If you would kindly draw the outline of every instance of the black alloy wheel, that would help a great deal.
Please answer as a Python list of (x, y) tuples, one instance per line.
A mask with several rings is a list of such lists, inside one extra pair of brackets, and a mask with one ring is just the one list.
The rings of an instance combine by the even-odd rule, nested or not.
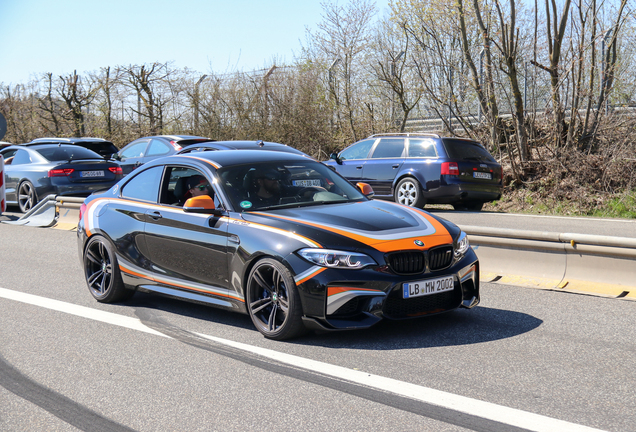
[(425, 201), (422, 195), (420, 184), (417, 180), (411, 177), (406, 177), (400, 181), (395, 189), (394, 196), (395, 202), (413, 207), (421, 208), (425, 205)]
[(116, 256), (113, 247), (108, 240), (103, 237), (97, 235), (90, 238), (86, 247), (84, 254), (84, 269), (86, 281), (90, 292), (97, 301), (107, 303), (112, 303), (124, 300), (130, 298), (134, 293), (134, 291), (126, 289), (123, 283)]
[(301, 318), (302, 314), (300, 300), (294, 280), (288, 269), (282, 263), (270, 258), (266, 258), (259, 261), (250, 272), (247, 283), (247, 303), (249, 314), (255, 326), (265, 337), (276, 340), (290, 339), (304, 333), (305, 329)]
[(24, 181), (19, 185), (18, 192), (18, 204), (21, 212), (26, 213), (34, 207), (37, 202), (37, 197), (34, 186), (28, 181)]

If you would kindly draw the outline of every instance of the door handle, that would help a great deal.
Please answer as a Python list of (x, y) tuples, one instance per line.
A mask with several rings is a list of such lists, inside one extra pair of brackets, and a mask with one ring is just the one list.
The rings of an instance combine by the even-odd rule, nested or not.
[(360, 170), (361, 168), (362, 170), (362, 166), (357, 166), (356, 169)]
[(397, 164), (395, 165), (393, 165), (392, 168), (396, 169), (400, 166)]
[(149, 215), (152, 219), (157, 220), (161, 219), (162, 217), (162, 215), (157, 211), (150, 213)]

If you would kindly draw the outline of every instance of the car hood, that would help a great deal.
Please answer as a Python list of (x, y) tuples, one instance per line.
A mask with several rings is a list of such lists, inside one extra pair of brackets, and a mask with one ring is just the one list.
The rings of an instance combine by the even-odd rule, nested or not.
[[(453, 243), (452, 224), (443, 222), (422, 210), (385, 201), (373, 200), (370, 201), (275, 210), (260, 212), (247, 212), (242, 214), (246, 221), (274, 226), (305, 236), (321, 244), (361, 247), (358, 243), (369, 246), (383, 252), (427, 248), (443, 244)], [(350, 239), (351, 243), (347, 242), (342, 238)]]

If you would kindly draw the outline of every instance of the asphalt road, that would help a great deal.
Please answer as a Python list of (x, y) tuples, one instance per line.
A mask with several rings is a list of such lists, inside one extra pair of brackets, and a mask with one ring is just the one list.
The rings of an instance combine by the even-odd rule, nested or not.
[(94, 302), (84, 283), (74, 232), (0, 224), (0, 431), (86, 431), (305, 430), (334, 431), (391, 430), (443, 431), (586, 430), (583, 426), (612, 431), (631, 431), (636, 423), (636, 302), (500, 285), (482, 284), (482, 303), (479, 307), (413, 321), (383, 323), (367, 331), (313, 334), (285, 343), (266, 340), (254, 329), (248, 317), (203, 306), (138, 293), (126, 304), (108, 305)]

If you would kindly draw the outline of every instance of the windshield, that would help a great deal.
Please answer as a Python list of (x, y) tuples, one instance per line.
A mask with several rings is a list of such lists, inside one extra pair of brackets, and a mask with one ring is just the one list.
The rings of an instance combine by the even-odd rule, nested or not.
[(366, 200), (362, 193), (346, 180), (329, 168), (321, 163), (313, 161), (289, 161), (291, 162), (260, 163), (248, 164), (223, 168), (218, 171), (221, 181), (221, 185), (232, 202), (233, 207), (239, 211), (261, 210), (271, 208), (300, 207), (323, 204), (341, 203), (353, 201)]
[(49, 147), (37, 149), (35, 150), (49, 161), (61, 161), (85, 159), (103, 159), (100, 155), (88, 149), (78, 146), (57, 146), (55, 147)]

